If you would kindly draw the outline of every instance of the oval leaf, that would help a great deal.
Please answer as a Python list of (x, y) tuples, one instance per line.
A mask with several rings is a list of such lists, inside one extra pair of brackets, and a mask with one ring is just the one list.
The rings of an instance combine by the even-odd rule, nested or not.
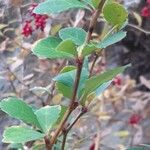
[(116, 75), (123, 72), (127, 66), (122, 66), (124, 67), (118, 67), (114, 69), (110, 70), (107, 71), (99, 75), (92, 77), (86, 81), (85, 88), (85, 93), (87, 93), (95, 91), (98, 87), (104, 83), (109, 81), (113, 79)]
[(67, 58), (74, 57), (71, 54), (55, 50), (58, 45), (60, 44), (61, 40), (59, 38), (53, 37), (47, 37), (49, 38), (45, 38), (40, 40), (35, 43), (32, 49), (32, 52), (37, 56), (41, 58), (48, 58), (52, 59), (57, 58)]
[(72, 55), (77, 56), (76, 46), (72, 40), (66, 39), (68, 40), (63, 41), (57, 46), (56, 50), (59, 51), (60, 51), (71, 54)]
[(23, 100), (15, 98), (16, 97), (13, 97), (5, 99), (0, 102), (0, 106), (1, 110), (5, 112), (11, 116), (11, 117), (21, 120), (26, 123), (29, 124), (31, 124), (40, 128), (41, 128), (36, 117), (36, 116), (33, 111), (31, 107), (24, 102)]
[(95, 47), (100, 48), (102, 49), (107, 47), (120, 41), (124, 38), (126, 37), (126, 32), (125, 31), (121, 31), (116, 33), (115, 33), (106, 37), (107, 38), (103, 38), (105, 39), (103, 40)]
[(38, 139), (42, 139), (45, 135), (41, 133), (36, 131), (29, 128), (22, 127), (18, 126), (13, 126), (8, 128), (4, 131), (3, 136), (3, 142), (6, 143), (25, 143), (31, 141), (37, 140)]
[(121, 5), (117, 3), (113, 2), (114, 3), (110, 3), (106, 4), (103, 10), (104, 17), (106, 20), (107, 21), (113, 26), (114, 26), (118, 25), (116, 26), (121, 27), (124, 23), (126, 21), (128, 14), (125, 8)]
[(82, 45), (84, 43), (86, 36), (87, 33), (81, 28), (71, 27), (67, 27), (69, 28), (65, 28), (59, 31), (59, 35), (62, 40), (70, 39), (71, 40), (76, 44), (78, 45)]
[(88, 7), (83, 3), (77, 0), (48, 0), (46, 1), (41, 3), (34, 9), (34, 13), (40, 14), (44, 14), (59, 13), (65, 11), (72, 8), (87, 8), (88, 10)]
[(47, 133), (52, 127), (56, 122), (59, 117), (59, 115), (61, 111), (61, 106), (57, 105), (55, 106), (46, 106), (40, 109), (35, 112), (36, 115), (40, 125), (43, 131), (43, 132)]

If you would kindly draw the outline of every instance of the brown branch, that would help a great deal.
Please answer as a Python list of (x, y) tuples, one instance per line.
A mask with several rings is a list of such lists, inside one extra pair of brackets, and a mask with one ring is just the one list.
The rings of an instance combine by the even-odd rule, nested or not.
[(46, 150), (50, 150), (51, 149), (50, 145), (50, 141), (48, 137), (46, 135), (44, 138)]
[(65, 148), (66, 141), (68, 133), (66, 132), (63, 133), (63, 138), (61, 150), (64, 150)]
[[(77, 93), (80, 77), (82, 69), (84, 59), (82, 58), (78, 58), (77, 61), (77, 70), (75, 82), (73, 90), (73, 95), (71, 101), (71, 103), (62, 120), (55, 132), (50, 141), (51, 145), (50, 144), (51, 148), (48, 150), (51, 150), (53, 145), (56, 141), (56, 140), (60, 133), (64, 128), (64, 126), (69, 117), (72, 112), (76, 107), (74, 107), (74, 104), (76, 100)], [(92, 34), (96, 24), (97, 20), (99, 16), (102, 11), (103, 6), (106, 0), (102, 0), (99, 5), (98, 8), (95, 12), (91, 20), (89, 28), (87, 35), (87, 37), (85, 41), (85, 43), (89, 43), (92, 38)], [(65, 142), (65, 139), (64, 140)]]
[[(65, 145), (67, 137), (67, 136), (69, 132), (76, 123), (80, 118), (82, 115), (86, 113), (85, 111), (81, 111), (79, 114), (71, 124), (65, 131), (64, 129), (63, 135), (63, 139), (62, 146), (61, 150), (64, 150), (65, 149)], [(83, 109), (82, 108), (82, 110), (83, 110)]]
[(51, 146), (54, 144), (59, 134), (63, 129), (65, 124), (71, 113), (75, 108), (74, 105), (74, 101), (75, 103), (78, 88), (80, 77), (82, 69), (83, 62), (82, 60), (78, 60), (78, 63), (76, 77), (74, 86), (73, 95), (71, 101), (71, 103), (68, 110), (66, 112), (64, 116), (64, 117), (56, 130), (54, 135), (51, 139)]

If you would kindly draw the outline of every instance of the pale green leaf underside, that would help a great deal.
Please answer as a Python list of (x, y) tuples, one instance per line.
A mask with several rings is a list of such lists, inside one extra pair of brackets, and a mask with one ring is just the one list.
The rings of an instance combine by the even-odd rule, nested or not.
[(6, 129), (3, 134), (3, 142), (6, 143), (27, 143), (25, 142), (33, 141), (38, 139), (42, 139), (45, 135), (41, 133), (36, 131), (29, 128), (22, 127), (18, 126), (11, 126), (13, 127), (6, 128)]
[(47, 37), (49, 38), (45, 38), (40, 40), (35, 43), (32, 49), (32, 51), (37, 57), (42, 58), (47, 58), (51, 59), (58, 58), (73, 58), (73, 54), (72, 56), (71, 54), (60, 51), (57, 51), (56, 48), (60, 43), (61, 41), (62, 40), (56, 37)]
[(50, 15), (52, 13), (58, 13), (68, 10), (72, 8), (84, 8), (88, 9), (88, 7), (83, 3), (77, 0), (48, 0), (46, 1), (41, 3), (35, 8), (34, 13), (41, 14), (48, 14)]
[(44, 133), (47, 133), (53, 126), (56, 122), (59, 117), (59, 115), (61, 111), (61, 106), (57, 105), (55, 106), (46, 106), (40, 109), (35, 112), (36, 115), (40, 125)]
[(81, 28), (73, 27), (69, 27), (67, 28), (62, 29), (59, 31), (59, 35), (62, 40), (70, 39), (71, 40), (77, 45), (82, 45), (84, 43), (87, 33)]
[(118, 32), (108, 36), (97, 45), (96, 46), (97, 48), (101, 48), (102, 49), (107, 47), (120, 41), (124, 38), (126, 37), (126, 32), (124, 31), (120, 31)]
[(20, 99), (13, 97), (9, 97), (11, 98), (7, 98), (3, 100), (0, 102), (0, 106), (1, 110), (5, 112), (11, 116), (11, 117), (21, 120), (26, 123), (29, 124), (33, 125), (40, 128), (40, 126), (36, 117), (36, 116), (33, 111), (31, 107), (25, 103), (22, 99)]

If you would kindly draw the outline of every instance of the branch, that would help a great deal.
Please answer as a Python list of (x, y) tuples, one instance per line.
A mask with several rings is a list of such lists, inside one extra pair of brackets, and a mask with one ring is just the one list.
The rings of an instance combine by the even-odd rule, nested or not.
[(89, 77), (91, 77), (93, 72), (94, 67), (99, 56), (96, 54), (95, 53), (95, 57), (91, 67)]
[(147, 35), (149, 35), (150, 33), (150, 31), (144, 30), (144, 29), (139, 27), (139, 26), (132, 24), (128, 23), (130, 24), (126, 24), (130, 27), (136, 28), (135, 29), (140, 31)]
[(71, 124), (67, 129), (63, 131), (63, 139), (62, 146), (61, 150), (64, 150), (67, 137), (67, 136), (69, 132), (76, 123), (80, 118), (81, 116), (87, 112), (87, 111), (84, 110), (88, 110), (83, 108), (82, 109), (82, 110), (79, 114)]
[[(64, 116), (64, 117), (59, 125), (51, 139), (51, 149), (48, 150), (51, 150), (53, 145), (56, 141), (56, 140), (60, 133), (64, 128), (64, 126), (69, 117), (72, 112), (76, 107), (75, 108), (74, 104), (76, 100), (77, 92), (80, 79), (80, 77), (81, 73), (84, 60), (84, 58), (78, 58), (77, 61), (77, 70), (75, 82), (74, 87), (72, 99), (71, 98), (71, 103), (69, 107)], [(106, 0), (102, 0), (99, 5), (97, 10), (95, 12), (91, 20), (87, 35), (85, 42), (85, 43), (89, 43), (92, 38), (92, 34), (94, 30), (97, 20), (99, 16), (102, 11), (103, 6)], [(64, 140), (65, 142), (65, 139)]]
[(64, 117), (60, 123), (60, 124), (55, 132), (54, 136), (51, 138), (51, 146), (54, 144), (59, 134), (63, 129), (65, 124), (71, 113), (75, 108), (74, 105), (74, 101), (75, 103), (78, 88), (80, 77), (82, 69), (83, 63), (83, 61), (82, 60), (78, 60), (78, 63), (76, 77), (74, 86), (73, 95), (71, 101), (70, 107), (69, 108), (66, 112), (64, 116)]

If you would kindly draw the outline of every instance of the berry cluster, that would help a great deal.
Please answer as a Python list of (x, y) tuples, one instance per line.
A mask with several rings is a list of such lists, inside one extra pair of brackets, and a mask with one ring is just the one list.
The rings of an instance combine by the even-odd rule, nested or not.
[(146, 17), (150, 17), (150, 0), (147, 0), (147, 5), (143, 7), (143, 8), (141, 12), (141, 16)]
[(141, 116), (137, 114), (135, 114), (131, 115), (131, 117), (129, 118), (129, 122), (127, 122), (131, 125), (134, 125), (139, 124), (140, 120), (141, 122), (142, 117)]
[(122, 84), (122, 80), (120, 76), (116, 76), (118, 77), (114, 78), (113, 83), (112, 81), (113, 85), (117, 86), (121, 86)]
[(33, 3), (28, 10), (28, 13), (30, 20), (26, 20), (22, 30), (22, 34), (26, 37), (30, 36), (35, 30), (40, 29), (42, 31), (44, 31), (44, 27), (45, 28), (48, 17), (47, 15), (41, 15), (33, 13), (33, 11), (38, 5), (37, 3)]

